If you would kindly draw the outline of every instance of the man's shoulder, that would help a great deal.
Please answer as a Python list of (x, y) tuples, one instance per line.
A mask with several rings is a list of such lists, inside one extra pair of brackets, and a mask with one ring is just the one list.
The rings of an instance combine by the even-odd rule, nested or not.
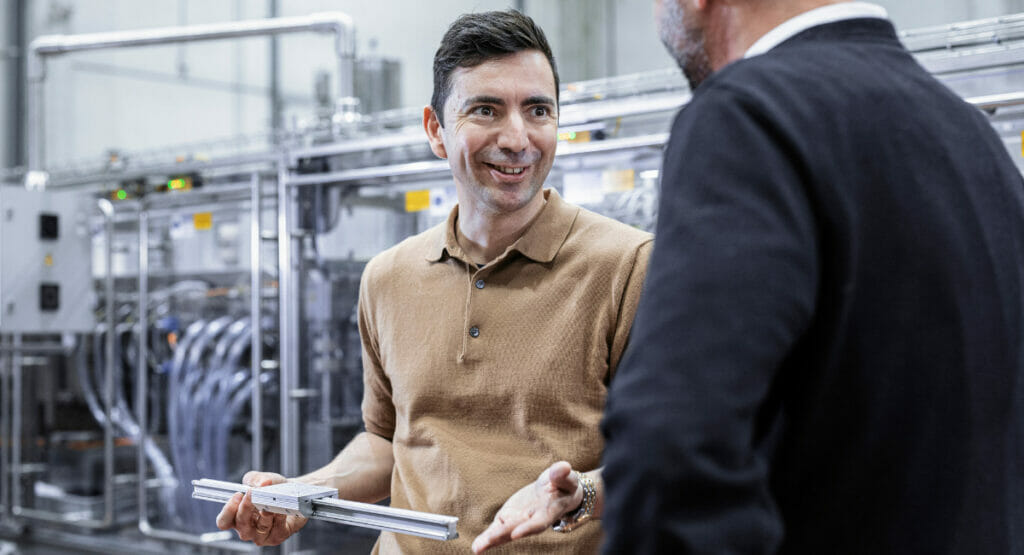
[(364, 270), (364, 280), (373, 283), (379, 283), (395, 277), (405, 275), (427, 265), (431, 253), (444, 238), (445, 221), (435, 226), (415, 235), (406, 238), (397, 244), (373, 256)]
[(591, 211), (579, 206), (579, 211), (568, 240), (581, 243), (594, 252), (603, 251), (614, 253), (620, 253), (624, 251), (634, 251), (653, 240), (653, 234)]

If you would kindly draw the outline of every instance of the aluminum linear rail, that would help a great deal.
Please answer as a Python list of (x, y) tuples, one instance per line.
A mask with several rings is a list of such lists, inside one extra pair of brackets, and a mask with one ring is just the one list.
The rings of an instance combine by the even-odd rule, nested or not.
[(447, 516), (337, 499), (337, 489), (290, 482), (255, 489), (242, 484), (208, 479), (193, 480), (193, 498), (223, 503), (227, 502), (235, 493), (252, 490), (253, 503), (261, 509), (281, 514), (301, 515), (310, 518), (349, 525), (417, 536), (436, 540), (445, 541), (457, 538), (457, 517)]

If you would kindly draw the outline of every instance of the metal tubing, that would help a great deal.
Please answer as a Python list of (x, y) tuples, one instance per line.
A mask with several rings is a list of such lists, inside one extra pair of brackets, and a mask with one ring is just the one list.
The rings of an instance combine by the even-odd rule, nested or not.
[(114, 235), (114, 204), (105, 198), (97, 202), (104, 215), (106, 242), (105, 275), (106, 315), (107, 330), (105, 348), (104, 400), (105, 404), (104, 445), (104, 477), (105, 481), (104, 498), (105, 508), (103, 522), (108, 525), (113, 522), (113, 480), (114, 468), (113, 421), (112, 414), (114, 399), (114, 372), (115, 364), (114, 355), (115, 351), (114, 320), (115, 305), (114, 300), (114, 282), (112, 258)]
[[(16, 515), (21, 502), (20, 467), (21, 449), (21, 420), (22, 406), (21, 391), (22, 387), (21, 376), (21, 364), (19, 359), (12, 354), (11, 359), (11, 395), (12, 399), (11, 406), (11, 431), (10, 435), (11, 449), (10, 477), (11, 493), (11, 513)], [(16, 348), (20, 346), (21, 340), (21, 334), (13, 334), (12, 345)]]
[(59, 344), (50, 344), (24, 345), (17, 347), (9, 346), (0, 344), (0, 353), (9, 353), (16, 354), (20, 353), (39, 354), (70, 354), (73, 349)]
[(280, 429), (279, 436), (281, 459), (281, 473), (287, 476), (298, 475), (297, 451), (299, 432), (297, 418), (297, 401), (291, 398), (290, 391), (296, 387), (295, 380), (298, 368), (298, 351), (296, 343), (297, 323), (295, 285), (295, 264), (293, 258), (293, 246), (294, 240), (290, 228), (290, 213), (295, 207), (291, 201), (296, 190), (288, 186), (289, 177), (288, 172), (287, 159), (283, 153), (279, 163), (278, 190), (278, 221), (279, 299), (279, 331)]
[(139, 237), (138, 254), (139, 258), (138, 273), (138, 286), (139, 294), (138, 305), (140, 330), (139, 335), (140, 341), (138, 353), (136, 373), (136, 397), (138, 429), (137, 445), (138, 449), (137, 458), (139, 527), (142, 531), (144, 523), (148, 525), (147, 461), (142, 447), (147, 439), (148, 429), (148, 373), (147, 369), (148, 343), (148, 227), (149, 215), (143, 204), (138, 215)]
[(254, 20), (141, 30), (73, 35), (50, 35), (38, 37), (31, 42), (27, 59), (27, 83), (29, 90), (27, 96), (29, 123), (27, 127), (28, 159), (28, 176), (43, 169), (45, 163), (44, 140), (44, 109), (45, 57), (86, 50), (130, 47), (270, 35), (304, 31), (335, 33), (335, 48), (338, 59), (340, 96), (351, 96), (353, 62), (355, 51), (355, 34), (352, 19), (347, 15), (337, 11), (304, 16)]
[[(286, 153), (282, 152), (278, 168), (278, 203), (277, 207), (279, 278), (278, 298), (279, 322), (279, 404), (280, 408), (279, 427), (279, 440), (281, 471), (286, 477), (299, 474), (298, 455), (299, 438), (298, 401), (291, 397), (290, 392), (294, 388), (298, 371), (298, 350), (297, 346), (298, 326), (296, 276), (297, 268), (293, 255), (293, 247), (297, 242), (291, 235), (291, 211), (296, 208), (291, 201), (298, 191), (288, 186), (289, 172)], [(295, 539), (284, 543), (282, 547), (282, 555), (291, 555), (294, 551)]]
[[(11, 403), (9, 390), (10, 386), (9, 377), (13, 358), (13, 354), (5, 356), (0, 355), (0, 515), (5, 519), (10, 515), (10, 493), (12, 485), (8, 480), (8, 468), (9, 446), (11, 439), (9, 421), (9, 414)], [(6, 339), (5, 335), (0, 335), (0, 347), (6, 346)]]
[(966, 98), (964, 100), (982, 110), (993, 110), (999, 108), (1015, 106), (1024, 104), (1024, 92), (1016, 92), (1012, 93), (1000, 94)]
[(258, 171), (252, 174), (251, 201), (250, 257), (251, 271), (250, 295), (251, 327), (251, 370), (253, 386), (251, 404), (251, 433), (252, 439), (251, 468), (256, 469), (262, 468), (262, 389), (259, 380), (263, 355), (262, 348), (261, 302), (262, 276), (262, 244), (261, 229), (262, 207), (262, 183)]

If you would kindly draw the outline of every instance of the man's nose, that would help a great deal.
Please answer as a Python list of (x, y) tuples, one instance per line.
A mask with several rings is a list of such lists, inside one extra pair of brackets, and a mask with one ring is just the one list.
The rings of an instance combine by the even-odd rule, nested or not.
[(517, 153), (526, 150), (529, 144), (528, 130), (521, 114), (514, 112), (506, 118), (499, 132), (497, 146), (503, 150)]

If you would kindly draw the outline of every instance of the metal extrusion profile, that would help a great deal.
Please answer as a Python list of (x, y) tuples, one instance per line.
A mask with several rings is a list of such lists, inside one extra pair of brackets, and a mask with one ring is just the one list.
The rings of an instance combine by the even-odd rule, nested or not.
[[(282, 514), (300, 515), (315, 519), (349, 525), (416, 536), (441, 541), (445, 541), (457, 538), (457, 517), (434, 514), (337, 499), (337, 489), (290, 482), (253, 489), (253, 503), (261, 509)], [(235, 493), (248, 491), (250, 487), (240, 484), (208, 479), (193, 480), (193, 498), (222, 503), (227, 502)]]

